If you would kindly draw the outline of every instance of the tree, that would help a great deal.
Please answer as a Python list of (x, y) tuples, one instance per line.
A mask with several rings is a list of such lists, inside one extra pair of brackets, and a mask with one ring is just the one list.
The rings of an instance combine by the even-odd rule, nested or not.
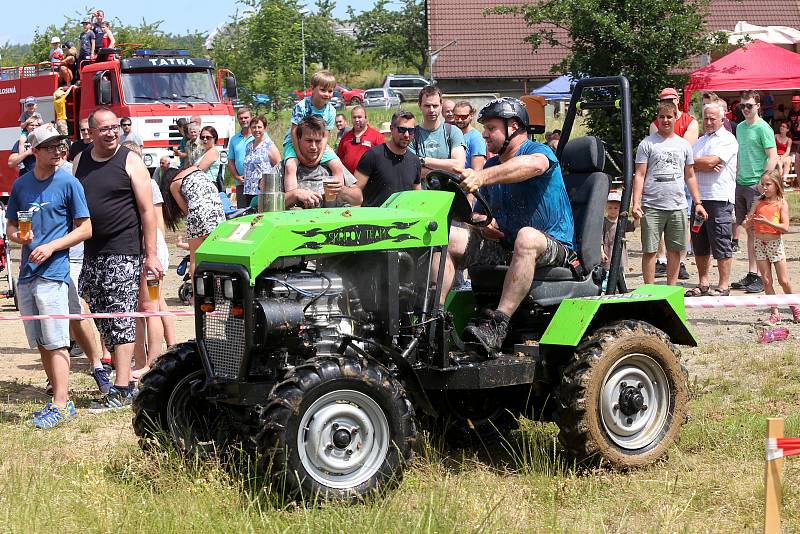
[[(710, 0), (541, 0), (535, 3), (521, 6), (503, 6), (489, 10), (489, 13), (522, 15), (528, 26), (536, 26), (537, 31), (526, 39), (533, 47), (534, 52), (543, 44), (568, 46), (571, 53), (561, 62), (550, 69), (555, 73), (569, 73), (574, 77), (624, 75), (630, 80), (634, 141), (643, 138), (655, 113), (656, 97), (660, 89), (666, 86), (681, 87), (687, 77), (674, 74), (679, 69), (688, 67), (690, 58), (709, 51), (721, 42), (722, 34), (708, 32), (704, 25), (708, 11)], [(593, 110), (587, 117), (587, 125), (591, 133), (612, 142), (618, 138), (619, 126), (619, 114)], [(553, 27), (565, 30), (569, 40), (561, 43)]]
[(356, 15), (352, 8), (348, 8), (348, 13), (352, 22), (355, 26), (356, 40), (362, 49), (368, 51), (380, 61), (392, 61), (404, 66), (410, 66), (416, 69), (420, 75), (424, 75), (428, 61), (428, 41), (424, 0), (402, 0), (399, 12), (387, 9), (388, 0), (377, 0), (374, 8)]
[(316, 0), (317, 12), (305, 17), (305, 29), (307, 62), (310, 64), (315, 63), (337, 74), (337, 79), (362, 70), (368, 66), (368, 59), (357, 49), (357, 41), (349, 35), (337, 33), (335, 27), (341, 22), (334, 18), (333, 14), (336, 4), (334, 0)]

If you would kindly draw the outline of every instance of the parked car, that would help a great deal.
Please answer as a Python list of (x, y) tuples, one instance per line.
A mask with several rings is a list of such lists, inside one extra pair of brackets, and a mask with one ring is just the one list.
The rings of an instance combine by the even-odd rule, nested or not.
[(383, 88), (375, 88), (364, 91), (363, 102), (364, 107), (384, 107), (388, 108), (393, 107), (399, 107), (401, 100), (397, 93), (391, 89)]
[(423, 87), (427, 86), (430, 82), (424, 77), (417, 75), (392, 74), (385, 76), (381, 87), (392, 89), (396, 92), (402, 102), (409, 101), (416, 101)]

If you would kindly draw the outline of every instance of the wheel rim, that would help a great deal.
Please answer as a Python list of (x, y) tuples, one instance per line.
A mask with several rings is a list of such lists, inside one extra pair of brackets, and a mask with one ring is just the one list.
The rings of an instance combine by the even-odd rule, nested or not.
[(638, 450), (646, 447), (658, 439), (667, 423), (671, 407), (670, 389), (665, 371), (652, 357), (634, 352), (621, 359), (606, 373), (600, 395), (600, 413), (603, 426), (611, 440), (621, 448), (629, 450)]
[(173, 440), (180, 449), (192, 453), (196, 453), (202, 456), (209, 456), (215, 454), (218, 444), (214, 439), (221, 420), (220, 414), (206, 401), (191, 394), (192, 385), (202, 380), (204, 376), (202, 369), (191, 373), (178, 382), (168, 399), (166, 412), (168, 429)]
[(389, 442), (389, 426), (386, 416), (378, 404), (366, 394), (352, 390), (339, 390), (325, 394), (314, 402), (304, 413), (298, 431), (297, 442), (300, 459), (307, 473), (319, 483), (335, 489), (345, 489), (357, 486), (370, 479), (381, 467), (388, 450)]

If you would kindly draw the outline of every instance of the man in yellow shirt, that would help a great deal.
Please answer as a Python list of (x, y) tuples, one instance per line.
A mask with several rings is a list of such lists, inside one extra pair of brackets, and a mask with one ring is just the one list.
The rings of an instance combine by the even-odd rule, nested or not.
[(69, 135), (67, 122), (66, 103), (66, 98), (72, 90), (74, 86), (70, 85), (68, 86), (60, 86), (55, 92), (53, 96), (53, 104), (56, 121), (56, 125), (57, 129), (61, 135)]

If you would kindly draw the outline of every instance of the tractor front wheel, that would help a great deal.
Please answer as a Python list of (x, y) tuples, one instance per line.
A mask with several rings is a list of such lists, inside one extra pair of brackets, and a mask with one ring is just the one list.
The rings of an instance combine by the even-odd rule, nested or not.
[(663, 331), (643, 321), (623, 320), (600, 328), (583, 340), (569, 364), (565, 366), (560, 387), (557, 392), (557, 407), (554, 416), (560, 429), (559, 440), (566, 449), (580, 460), (600, 460), (618, 468), (627, 468), (648, 465), (661, 458), (677, 439), (679, 431), (686, 418), (688, 395), (687, 372), (680, 362), (678, 351)]
[(261, 413), (261, 431), (256, 440), (261, 454), (259, 465), (288, 496), (309, 500), (339, 500), (352, 501), (382, 490), (398, 482), (406, 465), (410, 462), (416, 434), (412, 407), (402, 386), (385, 367), (361, 357), (347, 355), (340, 357), (319, 357), (291, 370), (282, 382), (274, 387)]

